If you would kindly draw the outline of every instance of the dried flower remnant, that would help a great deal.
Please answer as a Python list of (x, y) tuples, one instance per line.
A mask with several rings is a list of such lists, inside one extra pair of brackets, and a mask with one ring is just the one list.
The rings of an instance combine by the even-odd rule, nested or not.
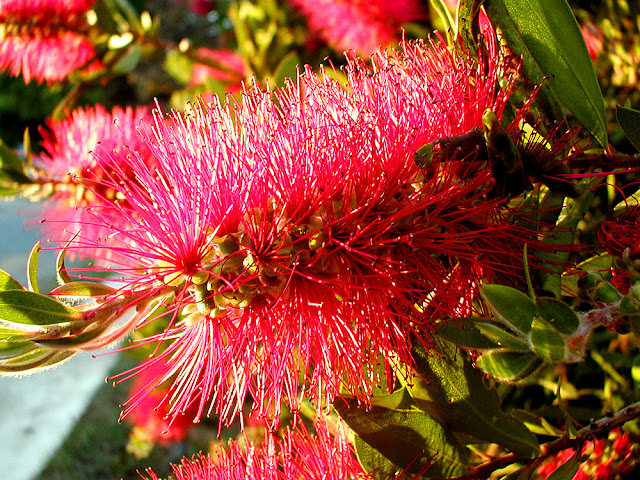
[(94, 54), (93, 46), (87, 36), (88, 24), (86, 14), (96, 0), (1, 0), (0, 5), (0, 70), (9, 69), (13, 76), (22, 75), (26, 83), (35, 78), (39, 82), (57, 82), (65, 78), (73, 71), (83, 66)]
[(306, 17), (311, 29), (337, 50), (342, 51), (353, 49), (361, 54), (370, 55), (382, 46), (387, 46), (400, 38), (400, 26), (405, 23), (425, 18), (425, 10), (421, 2), (413, 0), (403, 0), (399, 1), (379, 0), (368, 1), (360, 0), (290, 0), (290, 3)]
[[(180, 465), (173, 465), (173, 474), (176, 480), (214, 480), (219, 479), (232, 480), (259, 479), (274, 480), (283, 478), (290, 479), (327, 480), (363, 480), (371, 478), (360, 466), (348, 441), (343, 426), (339, 423), (332, 434), (325, 423), (317, 422), (314, 426), (316, 431), (315, 435), (310, 434), (304, 426), (300, 425), (293, 431), (287, 431), (281, 440), (266, 433), (264, 444), (258, 448), (250, 444), (245, 449), (234, 442), (229, 443), (229, 448), (219, 447), (212, 456), (199, 455), (190, 459), (183, 459)], [(157, 476), (150, 468), (146, 473), (148, 480), (159, 480)]]
[[(110, 233), (93, 211), (94, 207), (101, 206), (99, 215), (105, 216), (105, 209), (117, 200), (116, 190), (104, 188), (96, 176), (108, 174), (108, 170), (99, 167), (100, 157), (94, 154), (101, 151), (121, 152), (124, 157), (133, 149), (148, 162), (153, 162), (149, 151), (136, 131), (151, 120), (150, 112), (146, 107), (126, 108), (115, 107), (111, 112), (99, 106), (75, 109), (67, 119), (59, 121), (48, 120), (46, 127), (41, 129), (43, 153), (32, 160), (36, 169), (35, 180), (43, 192), (52, 191), (39, 214), (43, 233), (58, 241), (65, 242), (72, 236), (77, 236), (78, 241), (98, 242)], [(87, 255), (100, 252), (90, 252), (77, 248), (72, 252)], [(112, 221), (126, 223), (126, 219), (113, 216)]]
[[(321, 403), (331, 402), (342, 385), (366, 402), (391, 356), (407, 364), (412, 360), (407, 338), (414, 333), (427, 344), (433, 317), (468, 314), (478, 280), (519, 276), (524, 243), (535, 243), (532, 233), (509, 222), (501, 200), (488, 198), (493, 181), (490, 169), (468, 159), (446, 158), (431, 164), (428, 172), (415, 166), (414, 151), (437, 137), (460, 135), (479, 125), (487, 108), (500, 115), (509, 93), (498, 86), (497, 72), (506, 70), (497, 56), (478, 63), (454, 56), (441, 42), (407, 45), (404, 51), (375, 55), (373, 70), (355, 61), (347, 67), (347, 86), (308, 71), (280, 92), (246, 91), (242, 105), (196, 105), (189, 116), (174, 115), (170, 125), (158, 120), (148, 146), (158, 163), (151, 170), (139, 156), (115, 154), (102, 160), (114, 174), (102, 184), (126, 200), (114, 210), (134, 223), (127, 229), (112, 228), (119, 245), (108, 245), (122, 263), (122, 296), (130, 291), (151, 301), (159, 294), (172, 316), (170, 329), (144, 341), (167, 342), (160, 354), (120, 377), (126, 379), (161, 362), (165, 367), (151, 387), (174, 377), (170, 415), (176, 415), (195, 402), (200, 406), (197, 417), (214, 413), (227, 423), (239, 413), (248, 393), (254, 397), (256, 411), (277, 416), (283, 399), (296, 409), (300, 398), (308, 396)], [(131, 398), (126, 413), (145, 397), (142, 392)], [(136, 183), (126, 182), (125, 168), (134, 172)]]

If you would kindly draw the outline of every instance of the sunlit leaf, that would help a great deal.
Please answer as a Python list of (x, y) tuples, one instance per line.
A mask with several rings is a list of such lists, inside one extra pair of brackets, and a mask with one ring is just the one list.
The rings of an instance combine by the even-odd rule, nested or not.
[(413, 353), (417, 375), (407, 383), (406, 388), (418, 406), (432, 415), (454, 431), (503, 445), (521, 457), (529, 457), (538, 453), (538, 444), (536, 439), (521, 422), (504, 413), (500, 406), (500, 399), (496, 391), (487, 387), (484, 381), (484, 375), (473, 366), (468, 354), (454, 345), (444, 341), (435, 341), (434, 352), (428, 352), (419, 344), (413, 346)]
[(53, 296), (70, 297), (97, 297), (109, 295), (116, 290), (114, 288), (100, 283), (92, 282), (79, 281), (65, 284), (57, 287), (49, 293)]
[(525, 352), (530, 350), (529, 344), (521, 338), (518, 337), (508, 332), (496, 322), (491, 323), (478, 323), (477, 326), (478, 330), (488, 338), (494, 341), (499, 347), (506, 348), (517, 351), (521, 351)]
[(37, 277), (37, 273), (39, 254), (41, 247), (41, 243), (37, 242), (32, 249), (27, 261), (27, 286), (30, 291), (38, 293), (39, 289)]
[(276, 68), (274, 74), (274, 78), (275, 84), (280, 86), (284, 86), (286, 78), (296, 78), (298, 65), (300, 64), (300, 59), (296, 52), (292, 51), (285, 56), (280, 62)]
[(0, 269), (0, 290), (20, 290), (25, 288), (21, 284), (5, 271)]
[(62, 285), (63, 284), (69, 283), (73, 281), (66, 271), (65, 263), (66, 249), (62, 249), (58, 254), (56, 262), (57, 266), (56, 273), (58, 283)]
[(535, 318), (532, 324), (530, 339), (532, 347), (536, 354), (540, 356), (543, 360), (551, 362), (559, 362), (566, 358), (567, 352), (567, 348), (562, 336), (555, 327), (542, 318)]
[(363, 440), (356, 434), (354, 434), (354, 446), (358, 460), (366, 472), (369, 472), (373, 478), (380, 480), (386, 480), (395, 477), (395, 474), (402, 471), (377, 450)]
[(521, 380), (534, 373), (543, 362), (532, 353), (515, 352), (507, 349), (497, 349), (484, 352), (476, 361), (477, 366), (499, 381), (506, 382), (515, 382)]
[(500, 285), (483, 285), (480, 290), (483, 298), (496, 316), (507, 325), (523, 333), (528, 333), (531, 328), (531, 323), (538, 313), (536, 306), (532, 300), (525, 294), (511, 287)]
[(552, 325), (561, 333), (568, 335), (574, 334), (580, 325), (580, 321), (577, 315), (572, 308), (562, 301), (552, 297), (538, 297), (536, 300), (538, 311), (541, 317)]
[[(557, 97), (594, 136), (604, 146), (608, 146), (607, 129), (607, 120), (604, 101), (589, 54), (576, 20), (566, 0), (485, 0), (484, 5), (490, 18), (500, 29), (501, 34), (516, 55), (525, 55), (523, 71), (534, 84), (543, 81), (542, 75), (551, 78), (550, 86)], [(534, 61), (538, 71), (529, 62)]]
[(369, 409), (361, 405), (352, 397), (345, 397), (335, 401), (334, 406), (342, 418), (357, 435), (365, 442), (402, 471), (406, 469), (414, 473), (424, 473), (426, 477), (451, 477), (463, 474), (467, 467), (467, 457), (466, 450), (442, 424), (424, 412), (417, 409), (395, 410), (375, 406)]
[(27, 325), (42, 326), (68, 322), (82, 319), (82, 314), (71, 308), (49, 297), (37, 293), (24, 290), (7, 290), (5, 291), (0, 291), (0, 319), (13, 323)]

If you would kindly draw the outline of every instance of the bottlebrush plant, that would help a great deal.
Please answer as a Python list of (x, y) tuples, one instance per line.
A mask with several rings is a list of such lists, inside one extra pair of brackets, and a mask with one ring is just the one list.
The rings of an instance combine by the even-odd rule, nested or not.
[[(149, 2), (146, 10), (125, 0), (69, 1), (0, 2), (0, 67), (64, 92), (62, 100), (38, 129), (40, 137), (0, 143), (0, 195), (45, 200), (38, 214), (47, 248), (57, 251), (56, 288), (44, 290), (38, 284), (39, 243), (30, 253), (26, 287), (0, 269), (0, 373), (15, 376), (48, 370), (81, 351), (94, 351), (121, 342), (121, 350), (143, 352), (136, 366), (111, 378), (117, 384), (131, 380), (134, 386), (122, 412), (151, 444), (181, 441), (203, 421), (214, 422), (219, 436), (232, 439), (173, 466), (173, 478), (468, 479), (584, 478), (590, 472), (608, 478), (631, 474), (638, 463), (640, 284), (638, 261), (638, 186), (640, 113), (632, 103), (608, 112), (580, 26), (566, 0), (471, 0), (365, 4), (359, 1), (289, 2)], [(64, 46), (67, 63), (51, 66), (41, 54), (55, 48), (66, 34), (83, 41)], [(140, 477), (158, 479), (152, 465)]]

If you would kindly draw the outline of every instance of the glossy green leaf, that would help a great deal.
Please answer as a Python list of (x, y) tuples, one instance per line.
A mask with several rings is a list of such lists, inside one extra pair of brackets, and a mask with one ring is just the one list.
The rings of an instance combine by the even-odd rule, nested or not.
[(523, 379), (532, 374), (540, 367), (543, 362), (532, 353), (515, 352), (507, 349), (496, 349), (483, 353), (476, 361), (476, 365), (497, 380), (504, 382), (516, 382)]
[(557, 97), (594, 136), (604, 146), (608, 146), (607, 131), (607, 122), (604, 101), (589, 54), (576, 20), (566, 0), (486, 0), (484, 6), (490, 18), (500, 29), (501, 34), (516, 55), (526, 55), (523, 67), (524, 73), (534, 84), (542, 81), (541, 74), (551, 78), (550, 86)]
[(453, 321), (440, 322), (436, 327), (436, 333), (442, 338), (458, 345), (468, 348), (477, 349), (498, 348), (499, 346), (496, 342), (487, 338), (477, 326), (481, 323), (494, 322), (489, 320), (477, 318), (460, 318)]
[(372, 405), (393, 410), (405, 410), (413, 408), (415, 404), (406, 388), (402, 387), (389, 394), (375, 395), (371, 398)]
[(567, 348), (563, 338), (559, 331), (547, 321), (541, 318), (535, 318), (532, 324), (530, 339), (532, 348), (537, 355), (544, 360), (552, 363), (559, 362), (565, 359), (567, 354)]
[(570, 306), (558, 299), (551, 297), (537, 297), (536, 302), (540, 317), (547, 321), (561, 333), (566, 335), (570, 335), (576, 332), (580, 325), (580, 321), (577, 315)]
[(521, 422), (504, 413), (500, 406), (500, 399), (496, 391), (487, 387), (484, 381), (484, 375), (473, 366), (468, 354), (451, 343), (443, 341), (435, 341), (434, 352), (428, 352), (419, 344), (412, 347), (417, 375), (407, 383), (406, 388), (418, 406), (432, 415), (452, 430), (503, 445), (521, 457), (529, 457), (538, 453), (538, 444), (536, 439)]
[(5, 271), (0, 269), (0, 291), (5, 290), (20, 290), (25, 288), (21, 284)]
[(115, 291), (114, 288), (100, 283), (84, 281), (78, 281), (64, 284), (57, 287), (49, 293), (53, 296), (74, 297), (97, 297), (109, 295)]
[(38, 293), (39, 289), (37, 277), (37, 273), (39, 254), (41, 247), (41, 243), (37, 242), (32, 249), (27, 262), (27, 281), (28, 289), (34, 292)]
[(619, 125), (626, 136), (636, 149), (640, 151), (640, 111), (633, 109), (620, 106), (617, 106), (616, 111), (617, 120)]
[(478, 323), (477, 326), (478, 330), (488, 338), (495, 342), (499, 347), (513, 350), (526, 352), (530, 350), (529, 344), (521, 338), (518, 337), (506, 331), (501, 325), (496, 322), (492, 323)]
[(354, 446), (358, 460), (366, 472), (370, 474), (372, 478), (379, 480), (387, 480), (395, 477), (401, 470), (377, 450), (363, 440), (356, 434), (354, 434)]
[(475, 53), (477, 50), (477, 36), (479, 32), (475, 22), (482, 4), (482, 0), (460, 0), (457, 5), (456, 18), (456, 40), (462, 43), (464, 47), (470, 52)]
[(501, 285), (483, 285), (480, 289), (483, 298), (496, 316), (503, 322), (514, 329), (525, 334), (529, 332), (531, 328), (531, 323), (538, 313), (536, 306), (532, 300), (526, 295), (520, 291), (510, 287)]
[(43, 326), (54, 324), (63, 323), (83, 319), (82, 314), (71, 308), (49, 297), (37, 293), (24, 290), (8, 290), (4, 291), (0, 291), (0, 319), (9, 322), (26, 325)]
[(334, 407), (345, 422), (360, 438), (402, 471), (406, 469), (413, 473), (421, 473), (426, 466), (430, 465), (424, 472), (425, 477), (452, 477), (464, 474), (467, 467), (467, 457), (466, 450), (442, 424), (427, 414), (415, 408), (404, 410), (393, 410), (374, 406), (369, 409), (358, 404), (357, 400), (350, 397), (344, 397), (334, 402)]

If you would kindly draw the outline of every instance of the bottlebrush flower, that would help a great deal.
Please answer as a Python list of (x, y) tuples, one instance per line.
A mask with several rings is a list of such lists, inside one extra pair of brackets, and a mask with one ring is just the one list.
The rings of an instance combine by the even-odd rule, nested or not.
[[(245, 92), (242, 105), (195, 105), (189, 115), (174, 114), (171, 124), (158, 119), (146, 144), (158, 162), (151, 169), (140, 155), (101, 152), (101, 164), (111, 173), (102, 186), (126, 200), (99, 216), (113, 233), (108, 249), (116, 252), (123, 280), (120, 295), (134, 293), (165, 304), (172, 316), (170, 329), (145, 341), (166, 342), (160, 354), (121, 376), (122, 380), (162, 363), (164, 370), (150, 386), (158, 386), (173, 377), (171, 416), (197, 403), (199, 416), (214, 413), (227, 423), (239, 413), (249, 392), (258, 413), (278, 416), (282, 399), (296, 409), (301, 398), (308, 396), (321, 403), (330, 403), (343, 385), (365, 402), (389, 365), (389, 357), (411, 364), (409, 337), (414, 334), (427, 344), (434, 318), (468, 314), (480, 278), (519, 277), (524, 243), (540, 248), (533, 234), (507, 220), (520, 213), (502, 208), (502, 200), (491, 197), (492, 173), (485, 163), (450, 155), (420, 170), (413, 159), (416, 149), (440, 137), (461, 135), (480, 125), (486, 108), (501, 115), (515, 71), (503, 79), (508, 89), (500, 89), (498, 75), (508, 71), (500, 56), (477, 62), (456, 56), (441, 43), (405, 45), (404, 52), (377, 53), (372, 69), (354, 60), (348, 65), (346, 86), (309, 70), (278, 93), (255, 89)], [(126, 413), (145, 397), (142, 391), (131, 398)], [(122, 216), (132, 223), (124, 230), (114, 218)], [(126, 181), (132, 171), (137, 182)]]
[[(284, 478), (289, 479), (326, 480), (361, 480), (373, 478), (366, 474), (356, 459), (342, 426), (338, 425), (333, 436), (329, 431), (327, 426), (319, 422), (315, 425), (316, 435), (312, 436), (302, 424), (294, 431), (287, 431), (282, 440), (266, 433), (264, 444), (260, 447), (250, 445), (244, 449), (234, 442), (230, 442), (228, 451), (223, 447), (218, 448), (212, 457), (205, 456), (201, 454), (191, 459), (183, 459), (180, 465), (174, 465), (173, 470), (176, 480), (214, 480), (218, 479), (233, 480), (258, 479), (273, 480)], [(151, 469), (147, 470), (148, 480), (158, 480), (157, 475)]]
[[(46, 127), (41, 129), (43, 153), (32, 160), (36, 169), (35, 180), (45, 190), (50, 187), (53, 191), (39, 213), (43, 234), (62, 242), (75, 235), (79, 245), (83, 241), (94, 243), (102, 241), (112, 231), (101, 221), (96, 219), (92, 209), (97, 206), (102, 206), (100, 214), (117, 200), (117, 191), (103, 187), (97, 176), (108, 175), (108, 171), (100, 167), (100, 157), (93, 154), (99, 151), (120, 152), (125, 158), (128, 151), (133, 150), (144, 157), (145, 162), (152, 162), (149, 150), (135, 131), (145, 123), (151, 121), (151, 115), (147, 107), (125, 108), (116, 107), (110, 112), (99, 106), (75, 109), (67, 119), (59, 121), (47, 120)], [(78, 248), (73, 252), (91, 255), (97, 251), (88, 252)], [(127, 228), (125, 219), (112, 218), (114, 222), (125, 223), (121, 228)], [(86, 178), (82, 183), (80, 177)]]
[[(169, 399), (168, 394), (168, 388), (160, 388), (148, 393), (144, 400), (139, 402), (128, 418), (129, 422), (135, 427), (137, 437), (154, 444), (166, 445), (183, 440), (195, 425), (193, 421), (196, 411), (186, 412), (176, 417), (167, 417)], [(162, 366), (158, 364), (153, 368), (145, 369), (136, 379), (131, 389), (132, 395), (146, 388), (156, 375), (161, 373)]]
[(94, 54), (93, 46), (86, 36), (87, 23), (86, 14), (96, 0), (1, 0), (0, 5), (0, 70), (9, 69), (12, 75), (16, 76), (22, 73), (26, 83), (35, 78), (38, 82), (56, 82), (65, 78), (68, 74), (84, 65)]
[[(572, 480), (613, 480), (619, 478), (625, 478), (634, 471), (639, 464), (640, 455), (637, 446), (637, 440), (628, 433), (617, 428), (609, 432), (608, 438), (600, 438), (588, 441), (581, 447), (581, 454), (589, 456), (580, 466)], [(576, 452), (572, 449), (565, 449), (543, 462), (537, 472), (541, 478), (546, 479), (559, 467), (568, 461)]]
[(421, 2), (414, 0), (391, 1), (387, 0), (375, 0), (371, 1), (357, 0), (290, 0), (290, 3), (306, 17), (311, 29), (337, 50), (342, 51), (352, 49), (362, 54), (369, 55), (382, 46), (386, 46), (399, 38), (400, 26), (405, 23), (422, 19), (425, 15), (424, 7)]

